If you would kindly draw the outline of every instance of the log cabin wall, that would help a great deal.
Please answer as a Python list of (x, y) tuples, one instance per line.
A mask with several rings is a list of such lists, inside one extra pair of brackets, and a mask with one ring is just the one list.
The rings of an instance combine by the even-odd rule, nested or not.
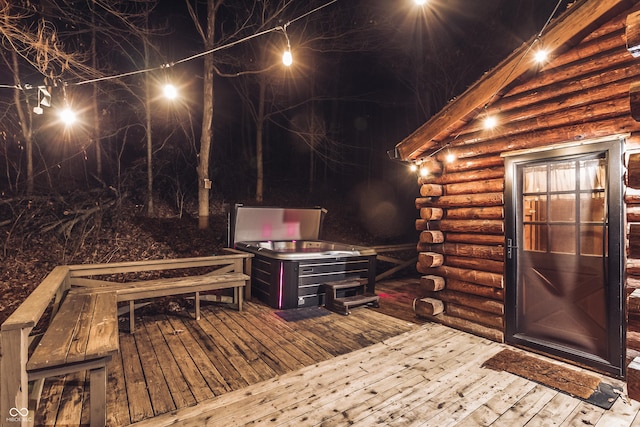
[[(640, 58), (634, 58), (627, 46), (627, 17), (639, 10), (640, 6), (634, 6), (598, 28), (571, 49), (561, 53), (540, 69), (533, 70), (502, 93), (489, 94), (490, 105), (447, 133), (449, 137), (432, 142), (431, 146), (440, 148), (435, 154), (423, 160), (432, 173), (419, 179), (420, 195), (415, 202), (420, 215), (415, 228), (420, 231), (417, 269), (422, 275), (421, 283), (425, 297), (415, 301), (414, 310), (420, 316), (500, 342), (504, 341), (505, 328), (504, 235), (505, 231), (504, 192), (505, 172), (502, 154), (514, 151), (533, 149), (599, 138), (626, 135), (625, 158), (629, 160), (629, 152), (640, 149), (640, 123), (632, 118), (633, 86), (640, 82)], [(625, 199), (627, 207), (629, 260), (627, 264), (628, 286), (640, 284), (640, 192), (627, 189)], [(479, 116), (498, 115), (500, 124), (492, 130), (484, 130)], [(449, 164), (445, 160), (450, 153), (457, 159)], [(640, 187), (639, 177), (633, 187)], [(640, 175), (640, 155), (638, 155), (638, 169)]]

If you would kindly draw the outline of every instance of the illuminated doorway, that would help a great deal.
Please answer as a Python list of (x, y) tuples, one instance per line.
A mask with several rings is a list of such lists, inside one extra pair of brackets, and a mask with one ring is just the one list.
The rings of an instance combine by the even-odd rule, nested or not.
[(506, 157), (506, 266), (507, 270), (506, 303), (506, 340), (513, 344), (553, 355), (621, 377), (624, 373), (623, 286), (622, 276), (623, 247), (621, 142), (617, 140)]

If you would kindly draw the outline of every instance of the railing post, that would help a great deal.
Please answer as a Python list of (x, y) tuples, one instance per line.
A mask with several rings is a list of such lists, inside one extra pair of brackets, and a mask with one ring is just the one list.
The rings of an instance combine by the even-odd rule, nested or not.
[(29, 411), (28, 380), (26, 368), (28, 353), (28, 336), (31, 328), (19, 328), (21, 329), (5, 330), (0, 333), (0, 427), (14, 427), (18, 425), (25, 427), (33, 424), (34, 413)]

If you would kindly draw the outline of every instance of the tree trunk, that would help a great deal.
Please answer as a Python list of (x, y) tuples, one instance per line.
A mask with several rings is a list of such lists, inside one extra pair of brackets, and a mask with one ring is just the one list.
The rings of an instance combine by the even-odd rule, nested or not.
[(256, 167), (257, 171), (255, 200), (259, 203), (263, 201), (264, 197), (264, 171), (263, 148), (264, 123), (265, 115), (265, 100), (267, 81), (262, 75), (259, 79), (259, 98), (258, 115), (256, 119)]
[[(147, 168), (147, 215), (150, 217), (154, 215), (153, 186), (153, 142), (151, 112), (151, 101), (152, 97), (151, 90), (151, 78), (149, 74), (145, 74), (145, 120), (146, 134)], [(150, 64), (149, 51), (149, 47), (148, 42), (144, 42), (144, 53), (145, 67), (149, 68)], [(147, 14), (145, 23), (148, 30), (148, 16)]]
[[(96, 165), (96, 175), (100, 178), (102, 178), (102, 165), (101, 142), (100, 138), (101, 134), (100, 127), (100, 119), (98, 101), (98, 84), (96, 81), (93, 85), (93, 96), (92, 105), (93, 125), (92, 133), (93, 131), (92, 139), (95, 147)], [(91, 36), (92, 66), (94, 70), (98, 70), (97, 57), (97, 47), (96, 30), (94, 1), (92, 4), (91, 19), (92, 21)]]
[[(210, 154), (212, 139), (212, 128), (214, 109), (214, 88), (213, 84), (214, 68), (214, 62), (212, 54), (204, 55), (203, 86), (203, 91), (204, 95), (203, 104), (203, 115), (198, 170), (198, 203), (199, 229), (205, 229), (209, 227), (209, 201), (211, 182), (209, 179), (209, 170)], [(207, 9), (208, 13), (206, 38), (205, 43), (205, 50), (209, 50), (213, 48), (215, 40), (215, 28), (216, 6), (214, 0), (207, 0)]]
[[(33, 156), (33, 136), (31, 123), (32, 123), (30, 110), (26, 111), (23, 109), (21, 97), (20, 98), (21, 91), (17, 88), (14, 92), (14, 102), (18, 115), (25, 143), (25, 150), (27, 165), (27, 194), (32, 194), (34, 190)], [(13, 66), (13, 73), (14, 83), (17, 87), (21, 85), (19, 71), (18, 56), (15, 50), (11, 50), (11, 55)]]

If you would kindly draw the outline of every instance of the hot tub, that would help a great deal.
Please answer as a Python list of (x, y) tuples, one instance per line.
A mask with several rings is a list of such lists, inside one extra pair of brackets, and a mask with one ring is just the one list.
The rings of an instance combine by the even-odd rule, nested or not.
[[(251, 294), (274, 308), (285, 309), (323, 305), (324, 301), (323, 283), (347, 279), (367, 279), (367, 292), (374, 292), (375, 280), (376, 252), (371, 248), (321, 240), (318, 239), (325, 210), (320, 208), (298, 209), (236, 206), (234, 236), (243, 238), (254, 237), (249, 240), (235, 241), (235, 248), (254, 254), (251, 271)], [(256, 235), (265, 239), (256, 238)], [(253, 233), (246, 231), (252, 229)]]
[(240, 242), (236, 244), (235, 248), (276, 259), (291, 260), (324, 258), (336, 256), (357, 256), (367, 253), (371, 253), (372, 249), (334, 242), (315, 240), (287, 240), (285, 241), (270, 241)]

